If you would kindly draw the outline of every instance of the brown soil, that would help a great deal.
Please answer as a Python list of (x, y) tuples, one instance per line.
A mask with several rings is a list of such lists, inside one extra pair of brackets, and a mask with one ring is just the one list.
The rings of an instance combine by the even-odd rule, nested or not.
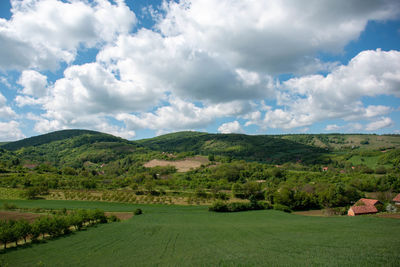
[(207, 164), (211, 162), (205, 157), (199, 156), (194, 156), (196, 157), (187, 158), (184, 160), (171, 161), (154, 159), (144, 164), (145, 167), (166, 166), (172, 166), (176, 167), (177, 171), (180, 172), (186, 172), (190, 170), (190, 169), (194, 169), (199, 167), (203, 164)]
[(14, 220), (25, 219), (29, 221), (30, 222), (32, 222), (37, 218), (43, 215), (39, 214), (33, 213), (24, 212), (12, 211), (0, 211), (0, 220)]
[(121, 220), (125, 220), (129, 219), (133, 216), (133, 212), (105, 212), (105, 215), (108, 216), (114, 215)]
[(323, 210), (310, 210), (308, 211), (301, 211), (293, 212), (293, 214), (307, 216), (319, 216), (319, 217), (323, 216), (327, 216), (324, 212)]
[(381, 214), (377, 214), (376, 216), (378, 217), (385, 218), (391, 218), (400, 219), (400, 213), (385, 213)]

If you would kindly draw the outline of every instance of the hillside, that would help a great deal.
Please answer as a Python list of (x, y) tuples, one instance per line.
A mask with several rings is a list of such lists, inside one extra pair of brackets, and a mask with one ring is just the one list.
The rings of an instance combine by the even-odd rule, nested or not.
[(324, 148), (334, 151), (353, 150), (383, 150), (396, 148), (400, 148), (400, 135), (386, 135), (364, 134), (296, 134), (294, 135), (280, 135), (275, 137), (283, 139), (308, 145), (317, 147)]
[(64, 130), (33, 137), (10, 143), (0, 148), (10, 150), (17, 157), (24, 162), (41, 163), (47, 162), (60, 167), (65, 165), (76, 168), (82, 167), (85, 162), (98, 163), (107, 163), (122, 158), (136, 150), (137, 144), (121, 138), (99, 132), (83, 130)]
[(67, 139), (82, 135), (96, 135), (107, 136), (111, 139), (117, 138), (110, 135), (104, 134), (99, 132), (87, 130), (60, 130), (62, 131), (57, 131), (37, 136), (26, 138), (18, 141), (6, 143), (1, 145), (1, 148), (14, 151), (25, 147), (38, 146), (56, 141)]
[(289, 161), (301, 161), (310, 163), (314, 163), (321, 160), (321, 156), (327, 151), (324, 149), (282, 138), (277, 138), (273, 136), (261, 135), (229, 134), (212, 134), (196, 132), (180, 132), (160, 136), (153, 138), (136, 141), (140, 144), (153, 150), (163, 151), (172, 153), (175, 152), (186, 152), (190, 151), (195, 154), (208, 155), (212, 154), (231, 157), (231, 158), (274, 163), (281, 163)]

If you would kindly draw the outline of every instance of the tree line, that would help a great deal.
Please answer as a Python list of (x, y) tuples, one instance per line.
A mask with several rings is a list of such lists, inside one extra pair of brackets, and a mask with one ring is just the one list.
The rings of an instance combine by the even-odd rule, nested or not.
[(24, 219), (16, 220), (0, 220), (0, 241), (6, 250), (8, 243), (15, 242), (15, 245), (18, 246), (18, 242), (22, 240), (26, 243), (28, 238), (34, 242), (37, 241), (40, 236), (44, 239), (46, 235), (53, 237), (69, 234), (73, 230), (78, 231), (85, 227), (92, 226), (101, 223), (106, 223), (109, 221), (114, 221), (119, 220), (114, 216), (106, 217), (104, 211), (98, 209), (92, 210), (88, 210), (82, 209), (74, 211), (68, 212), (64, 209), (60, 214), (52, 216), (42, 216), (31, 223)]

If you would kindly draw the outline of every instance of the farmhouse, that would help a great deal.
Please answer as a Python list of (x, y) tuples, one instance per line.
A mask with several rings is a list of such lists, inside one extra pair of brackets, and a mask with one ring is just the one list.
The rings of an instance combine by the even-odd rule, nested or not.
[(392, 201), (396, 204), (394, 205), (400, 205), (400, 194), (398, 194), (398, 195), (394, 197)]
[(380, 201), (375, 199), (371, 199), (361, 198), (360, 200), (356, 202), (356, 205), (363, 205), (363, 204), (367, 206), (369, 205), (376, 206), (377, 204), (381, 204)]
[(371, 205), (366, 205), (364, 206), (354, 206), (350, 207), (349, 211), (348, 212), (348, 216), (354, 216), (368, 214), (373, 214), (378, 212), (377, 208), (375, 206)]
[(371, 199), (361, 198), (360, 200), (356, 202), (356, 204), (351, 207), (350, 208), (348, 211), (348, 216), (354, 216), (368, 214), (373, 214), (378, 212), (376, 205), (381, 203), (379, 201), (375, 199)]

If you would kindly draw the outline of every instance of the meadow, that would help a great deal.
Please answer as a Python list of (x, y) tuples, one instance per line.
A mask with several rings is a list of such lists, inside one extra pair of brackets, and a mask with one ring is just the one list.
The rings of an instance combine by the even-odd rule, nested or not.
[(7, 202), (26, 208), (67, 209), (86, 208), (98, 208), (108, 211), (132, 211), (137, 208), (141, 208), (145, 214), (117, 223), (100, 225), (82, 232), (76, 233), (43, 243), (12, 249), (0, 254), (0, 264), (7, 266), (140, 266), (152, 266), (156, 265), (171, 266), (179, 265), (184, 266), (257, 266), (262, 265), (277, 266), (397, 266), (400, 261), (400, 242), (399, 238), (400, 220), (368, 216), (356, 217), (310, 217), (269, 210), (232, 213), (216, 213), (207, 211), (207, 207), (196, 206), (140, 205), (123, 203), (41, 200), (31, 201), (25, 200), (11, 200)]

